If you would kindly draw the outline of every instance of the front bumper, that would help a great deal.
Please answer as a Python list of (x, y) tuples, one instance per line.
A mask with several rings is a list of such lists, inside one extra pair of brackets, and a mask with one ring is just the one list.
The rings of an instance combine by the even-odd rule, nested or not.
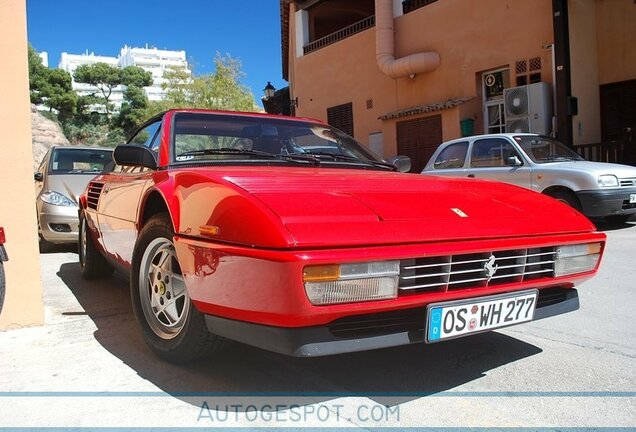
[(626, 216), (636, 214), (636, 203), (630, 203), (630, 195), (636, 195), (636, 186), (629, 188), (625, 188), (606, 190), (595, 190), (579, 191), (576, 194), (581, 204), (583, 212), (587, 217)]
[[(209, 315), (205, 316), (207, 327), (214, 334), (263, 349), (296, 357), (315, 357), (392, 347), (425, 342), (426, 306), (404, 310), (362, 315), (356, 315), (336, 320), (324, 326), (293, 328), (276, 327), (245, 322)], [(540, 290), (534, 320), (538, 320), (573, 311), (579, 308), (578, 292), (574, 289), (560, 288), (549, 288)]]
[(45, 204), (39, 214), (39, 218), (40, 232), (43, 238), (47, 241), (58, 244), (65, 243), (77, 243), (79, 236), (79, 222), (77, 208), (72, 207), (48, 208), (57, 206)]

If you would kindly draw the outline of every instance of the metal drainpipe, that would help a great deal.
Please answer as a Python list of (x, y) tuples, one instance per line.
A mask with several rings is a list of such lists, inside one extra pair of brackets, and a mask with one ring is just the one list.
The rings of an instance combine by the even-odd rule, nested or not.
[(395, 51), (393, 5), (393, 0), (375, 0), (376, 26), (376, 57), (377, 63), (381, 71), (386, 75), (394, 79), (405, 77), (411, 77), (415, 75), (432, 71), (436, 69), (440, 63), (440, 55), (436, 52), (421, 52), (397, 59), (395, 57)]
[(560, 141), (569, 146), (573, 146), (573, 137), (572, 114), (569, 108), (571, 93), (571, 80), (568, 11), (568, 0), (553, 0), (553, 14), (554, 48), (556, 68), (556, 74), (554, 78), (556, 90), (557, 102), (555, 108), (557, 119), (556, 137)]

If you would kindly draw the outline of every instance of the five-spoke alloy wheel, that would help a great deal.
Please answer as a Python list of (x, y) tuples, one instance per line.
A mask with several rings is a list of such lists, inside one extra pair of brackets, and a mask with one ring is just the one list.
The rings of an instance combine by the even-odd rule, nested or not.
[(131, 298), (134, 311), (145, 341), (156, 354), (171, 362), (187, 362), (198, 358), (209, 352), (219, 350), (223, 344), (224, 339), (209, 332), (207, 328), (203, 314), (194, 307), (188, 294), (173, 242), (174, 233), (171, 220), (167, 213), (159, 213), (149, 219), (139, 233), (133, 255), (131, 273)]

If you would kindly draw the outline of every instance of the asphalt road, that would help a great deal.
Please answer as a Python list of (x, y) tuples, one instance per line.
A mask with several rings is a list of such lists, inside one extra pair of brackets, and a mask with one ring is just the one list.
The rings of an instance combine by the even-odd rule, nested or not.
[(599, 275), (579, 287), (582, 308), (577, 312), (503, 330), (433, 345), (419, 345), (324, 358), (295, 359), (232, 343), (222, 355), (182, 367), (162, 362), (153, 355), (140, 338), (129, 303), (126, 282), (119, 277), (87, 283), (78, 276), (77, 255), (69, 250), (41, 255), (42, 277), (45, 289), (46, 326), (0, 333), (0, 427), (72, 426), (147, 427), (266, 427), (331, 426), (369, 428), (381, 426), (456, 427), (526, 427), (556, 429), (567, 427), (636, 427), (636, 224), (605, 228), (609, 242)]

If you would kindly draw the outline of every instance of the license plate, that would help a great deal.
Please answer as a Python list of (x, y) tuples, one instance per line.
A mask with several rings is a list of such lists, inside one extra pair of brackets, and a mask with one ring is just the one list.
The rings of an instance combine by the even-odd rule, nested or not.
[(636, 194), (630, 194), (629, 203), (631, 204), (636, 203)]
[(427, 342), (431, 343), (517, 324), (533, 320), (538, 290), (533, 290), (494, 296), (476, 298), (443, 303), (437, 303), (428, 305)]

